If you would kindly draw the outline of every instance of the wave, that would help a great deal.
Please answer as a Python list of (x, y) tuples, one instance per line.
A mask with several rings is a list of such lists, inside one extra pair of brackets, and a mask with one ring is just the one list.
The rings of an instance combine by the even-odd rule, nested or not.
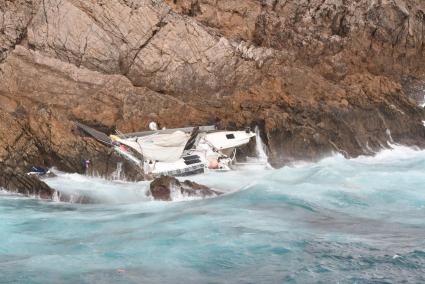
[(243, 167), (231, 172), (200, 175), (190, 179), (227, 193), (219, 197), (202, 200), (177, 199), (185, 202), (155, 202), (145, 196), (149, 182), (134, 183), (108, 180), (74, 174), (57, 173), (57, 177), (45, 180), (51, 185), (72, 194), (91, 195), (101, 200), (104, 204), (86, 205), (46, 202), (22, 198), (12, 201), (5, 197), (0, 198), (0, 235), (3, 241), (0, 245), (0, 265), (6, 273), (5, 279), (16, 279), (17, 275), (40, 282), (53, 272), (57, 278), (78, 282), (83, 278), (92, 282), (109, 282), (113, 279), (122, 282), (179, 282), (190, 279), (195, 283), (227, 279), (231, 282), (308, 282), (312, 279), (322, 282), (398, 283), (404, 281), (415, 283), (423, 283), (425, 219), (425, 151), (394, 145), (393, 149), (385, 150), (373, 157), (365, 156), (348, 160), (338, 154), (315, 163), (304, 163), (268, 171), (261, 167)]
[(118, 180), (108, 180), (98, 177), (86, 176), (74, 173), (66, 173), (55, 171), (56, 177), (48, 178), (44, 180), (48, 185), (69, 197), (71, 203), (73, 202), (78, 203), (78, 200), (84, 197), (88, 198), (96, 203), (105, 203), (114, 204), (147, 201), (150, 199), (145, 194), (149, 184), (148, 182), (138, 182), (136, 183)]
[[(425, 176), (423, 172), (425, 165), (425, 152), (415, 148), (397, 145), (390, 145), (392, 149), (385, 149), (373, 156), (362, 156), (352, 159), (345, 159), (342, 155), (338, 154), (325, 158), (316, 163), (301, 162), (279, 169), (271, 169), (260, 165), (240, 166), (234, 171), (221, 173), (211, 172), (203, 175), (193, 176), (188, 179), (208, 186), (222, 192), (226, 195), (248, 190), (255, 190), (259, 188), (264, 191), (290, 195), (306, 202), (315, 203), (334, 209), (346, 206), (351, 202), (355, 206), (362, 205), (382, 207), (382, 199), (398, 208), (403, 205), (408, 208), (418, 206), (425, 200), (424, 194), (416, 189), (425, 183)], [(107, 180), (100, 177), (93, 177), (70, 173), (64, 173), (53, 169), (56, 177), (44, 179), (46, 183), (60, 192), (67, 195), (70, 202), (78, 203), (83, 198), (87, 198), (97, 203), (114, 204), (151, 202), (152, 198), (145, 195), (149, 187), (149, 182), (129, 182), (117, 179)], [(176, 193), (172, 194), (173, 201), (192, 201), (202, 199), (202, 197), (190, 196)]]

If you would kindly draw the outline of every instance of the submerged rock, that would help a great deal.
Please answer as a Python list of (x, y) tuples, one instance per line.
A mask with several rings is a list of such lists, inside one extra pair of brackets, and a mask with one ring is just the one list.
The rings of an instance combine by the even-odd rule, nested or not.
[(98, 204), (103, 203), (99, 200), (96, 200), (96, 199), (90, 196), (85, 195), (71, 194), (60, 192), (58, 191), (52, 200), (57, 201), (69, 203), (78, 204)]
[(199, 184), (188, 180), (181, 182), (177, 179), (173, 177), (167, 176), (163, 176), (158, 178), (151, 182), (149, 190), (147, 194), (148, 196), (152, 196), (155, 200), (170, 201), (180, 198), (185, 198), (198, 197), (202, 198), (220, 196), (222, 192), (215, 191), (204, 185)]

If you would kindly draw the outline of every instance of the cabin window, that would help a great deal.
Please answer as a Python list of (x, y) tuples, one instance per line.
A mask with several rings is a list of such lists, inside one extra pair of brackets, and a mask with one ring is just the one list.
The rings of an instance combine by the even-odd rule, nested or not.
[(234, 134), (226, 134), (226, 138), (229, 139), (235, 139), (235, 138)]

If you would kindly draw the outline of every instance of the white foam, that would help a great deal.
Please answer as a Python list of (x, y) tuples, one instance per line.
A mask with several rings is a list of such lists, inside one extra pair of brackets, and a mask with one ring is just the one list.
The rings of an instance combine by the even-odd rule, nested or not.
[(416, 147), (411, 147), (395, 144), (389, 144), (390, 149), (384, 149), (378, 152), (373, 156), (361, 156), (352, 160), (367, 163), (377, 163), (388, 162), (398, 160), (408, 159), (418, 157), (418, 156), (425, 157), (425, 151), (421, 150)]
[(112, 176), (111, 174), (113, 180), (125, 180), (125, 177), (123, 176), (122, 167), (122, 162), (118, 162), (117, 165), (116, 169), (112, 174)]
[(266, 149), (264, 144), (261, 138), (260, 132), (258, 126), (255, 127), (255, 131), (256, 137), (255, 135), (256, 145), (256, 152), (257, 156), (260, 161), (268, 161), (268, 157), (266, 153)]
[(190, 195), (186, 193), (181, 191), (180, 188), (173, 186), (171, 188), (170, 197), (173, 202), (181, 202), (188, 201), (199, 200), (217, 197), (219, 195), (205, 196), (200, 195), (202, 194), (196, 195)]
[(52, 201), (55, 202), (60, 202), (60, 200), (59, 196), (58, 191), (55, 190), (53, 195), (52, 196)]
[(387, 128), (386, 131), (386, 133), (388, 137), (390, 142), (393, 143), (394, 143), (394, 141), (392, 137), (390, 129)]
[(146, 196), (145, 192), (146, 192), (148, 186), (148, 182), (140, 182), (134, 183), (118, 180), (108, 180), (97, 177), (86, 176), (74, 173), (64, 173), (56, 171), (56, 177), (45, 179), (44, 181), (50, 186), (61, 192), (70, 196), (71, 200), (76, 200), (82, 196), (86, 196), (102, 203), (131, 203), (149, 200)]
[(4, 196), (13, 197), (19, 197), (23, 195), (18, 193), (8, 191), (3, 188), (0, 187), (0, 195)]
[(241, 168), (245, 168), (250, 167), (250, 168), (258, 166), (263, 167), (261, 168), (273, 169), (273, 167), (269, 164), (268, 160), (269, 160), (267, 153), (267, 149), (266, 146), (262, 140), (258, 126), (256, 126), (255, 129), (256, 153), (256, 157), (247, 157), (247, 163), (238, 163), (237, 166)]
[[(418, 149), (394, 144), (390, 144), (391, 149), (385, 149), (372, 156), (361, 156), (354, 159), (346, 160), (340, 153), (323, 159), (317, 163), (307, 162), (299, 162), (289, 167), (277, 170), (267, 170), (263, 167), (258, 166), (246, 167), (242, 167), (230, 172), (211, 172), (206, 174), (188, 177), (188, 179), (215, 189), (226, 194), (230, 194), (239, 191), (252, 188), (259, 182), (261, 183), (266, 182), (270, 179), (275, 179), (290, 183), (300, 179), (308, 179), (310, 169), (315, 169), (320, 168), (320, 172), (311, 171), (316, 175), (324, 175), (324, 180), (327, 172), (331, 175), (339, 173), (340, 169), (349, 168), (356, 168), (359, 164), (372, 165), (381, 165), (379, 164), (391, 165), (411, 159), (425, 159), (425, 152)], [(119, 180), (108, 180), (98, 177), (93, 177), (72, 173), (65, 173), (52, 169), (57, 176), (56, 177), (44, 179), (47, 184), (61, 192), (75, 198), (86, 196), (107, 204), (115, 204), (119, 203), (136, 204), (142, 202), (153, 201), (145, 195), (149, 186), (149, 182), (139, 182), (135, 183)], [(182, 193), (178, 190), (173, 190), (172, 195), (172, 199), (177, 202), (202, 199), (202, 196), (190, 196)], [(17, 196), (16, 195), (0, 189), (0, 194)], [(57, 194), (52, 200), (58, 201)], [(119, 173), (119, 167), (117, 167), (117, 176)]]

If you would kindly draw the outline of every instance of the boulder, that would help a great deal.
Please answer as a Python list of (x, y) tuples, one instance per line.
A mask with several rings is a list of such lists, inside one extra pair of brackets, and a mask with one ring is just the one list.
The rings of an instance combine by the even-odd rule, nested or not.
[(183, 198), (198, 198), (215, 197), (220, 195), (223, 193), (210, 189), (209, 187), (187, 180), (181, 183), (177, 178), (168, 176), (162, 176), (157, 178), (151, 182), (149, 192), (146, 194), (156, 200), (167, 201), (172, 201), (176, 199)]
[(28, 175), (17, 172), (10, 168), (4, 168), (0, 173), (0, 187), (5, 189), (9, 191), (25, 195), (25, 196), (38, 197), (42, 199), (51, 200), (55, 194), (55, 190), (50, 187), (45, 183), (39, 179), (35, 176)]

